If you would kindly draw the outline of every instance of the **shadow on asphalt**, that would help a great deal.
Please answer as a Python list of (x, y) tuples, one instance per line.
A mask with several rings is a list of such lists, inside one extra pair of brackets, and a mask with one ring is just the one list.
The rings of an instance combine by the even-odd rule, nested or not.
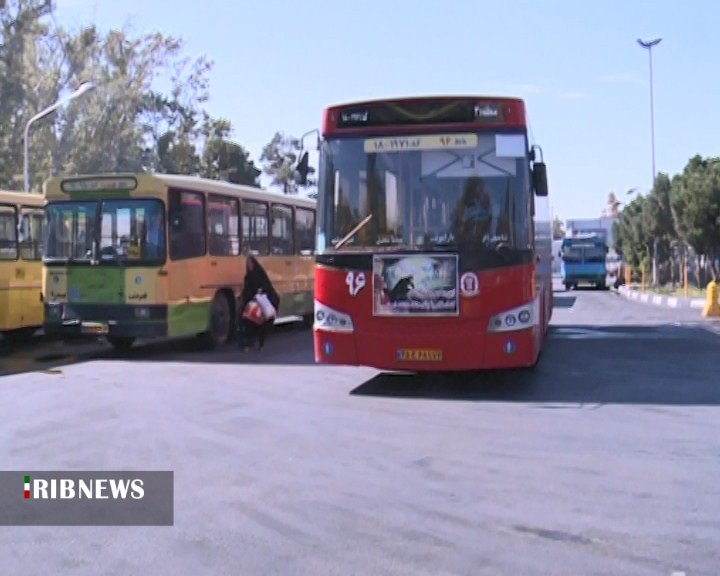
[(553, 308), (563, 308), (567, 309), (572, 308), (575, 304), (577, 297), (573, 296), (563, 296), (553, 295)]
[(718, 338), (703, 329), (674, 326), (552, 326), (545, 349), (535, 370), (473, 373), (410, 375), (383, 373), (352, 390), (351, 395), (413, 399), (520, 402), (547, 404), (589, 404), (720, 405), (720, 369), (717, 363), (710, 361), (720, 353)]
[(299, 323), (275, 326), (269, 334), (262, 354), (257, 349), (244, 352), (239, 348), (237, 338), (215, 350), (206, 350), (197, 338), (192, 338), (164, 341), (140, 342), (127, 351), (115, 351), (106, 341), (83, 338), (67, 342), (37, 338), (30, 342), (0, 349), (0, 376), (55, 368), (93, 360), (126, 360), (133, 361), (215, 363), (232, 364), (315, 365), (312, 331)]
[[(678, 405), (720, 405), (720, 364), (713, 361), (720, 351), (720, 339), (702, 328), (672, 325), (650, 326), (606, 326), (567, 325), (551, 327), (545, 349), (534, 371), (497, 371), (474, 373), (408, 375), (404, 374), (379, 374), (350, 391), (351, 396), (486, 402), (494, 401), (568, 405), (631, 404)], [(0, 358), (0, 375), (33, 371), (53, 372), (65, 365), (93, 360), (115, 360), (214, 364), (293, 365), (314, 365), (312, 331), (297, 324), (275, 328), (262, 354), (255, 351), (243, 353), (234, 341), (215, 351), (203, 351), (196, 339), (139, 345), (124, 353), (115, 352), (106, 344), (79, 342), (67, 344), (43, 345), (33, 354), (31, 346), (21, 354)]]

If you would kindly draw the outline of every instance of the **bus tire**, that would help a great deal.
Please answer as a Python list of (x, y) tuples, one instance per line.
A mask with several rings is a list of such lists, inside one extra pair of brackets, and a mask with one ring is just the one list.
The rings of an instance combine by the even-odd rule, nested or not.
[(209, 330), (201, 336), (205, 347), (211, 349), (219, 348), (228, 342), (232, 329), (232, 306), (225, 294), (221, 292), (217, 292), (213, 300), (211, 307), (209, 323)]
[(108, 336), (107, 340), (113, 348), (118, 351), (128, 351), (133, 345), (135, 341), (135, 337), (112, 336)]

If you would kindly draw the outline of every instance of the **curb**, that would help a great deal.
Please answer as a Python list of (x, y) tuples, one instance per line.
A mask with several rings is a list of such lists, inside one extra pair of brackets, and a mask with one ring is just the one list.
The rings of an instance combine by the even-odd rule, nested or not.
[(641, 303), (648, 304), (675, 309), (702, 309), (705, 304), (705, 298), (694, 298), (674, 297), (649, 293), (643, 293), (638, 290), (628, 288), (623, 285), (616, 290), (620, 295), (630, 300), (636, 301)]

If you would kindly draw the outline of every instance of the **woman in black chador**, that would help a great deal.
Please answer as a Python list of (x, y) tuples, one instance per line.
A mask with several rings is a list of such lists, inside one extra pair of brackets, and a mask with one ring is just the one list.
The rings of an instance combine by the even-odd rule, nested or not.
[(249, 302), (253, 300), (258, 293), (264, 293), (277, 312), (279, 308), (279, 297), (266, 272), (254, 256), (248, 256), (246, 263), (246, 271), (239, 309), (240, 313), (239, 326), (240, 346), (247, 350), (257, 341), (260, 350), (263, 350), (268, 325), (273, 323), (274, 319), (267, 319), (259, 324), (243, 317), (242, 313)]

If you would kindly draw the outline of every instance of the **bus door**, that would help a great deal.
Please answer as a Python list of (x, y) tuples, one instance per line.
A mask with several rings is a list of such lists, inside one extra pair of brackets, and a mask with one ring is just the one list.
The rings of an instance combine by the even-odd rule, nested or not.
[(207, 242), (204, 194), (172, 189), (169, 191), (168, 216), (169, 260), (166, 267), (168, 271), (168, 336), (172, 337), (198, 333), (205, 330), (210, 316), (209, 310), (215, 291), (211, 285), (215, 274), (207, 257)]

